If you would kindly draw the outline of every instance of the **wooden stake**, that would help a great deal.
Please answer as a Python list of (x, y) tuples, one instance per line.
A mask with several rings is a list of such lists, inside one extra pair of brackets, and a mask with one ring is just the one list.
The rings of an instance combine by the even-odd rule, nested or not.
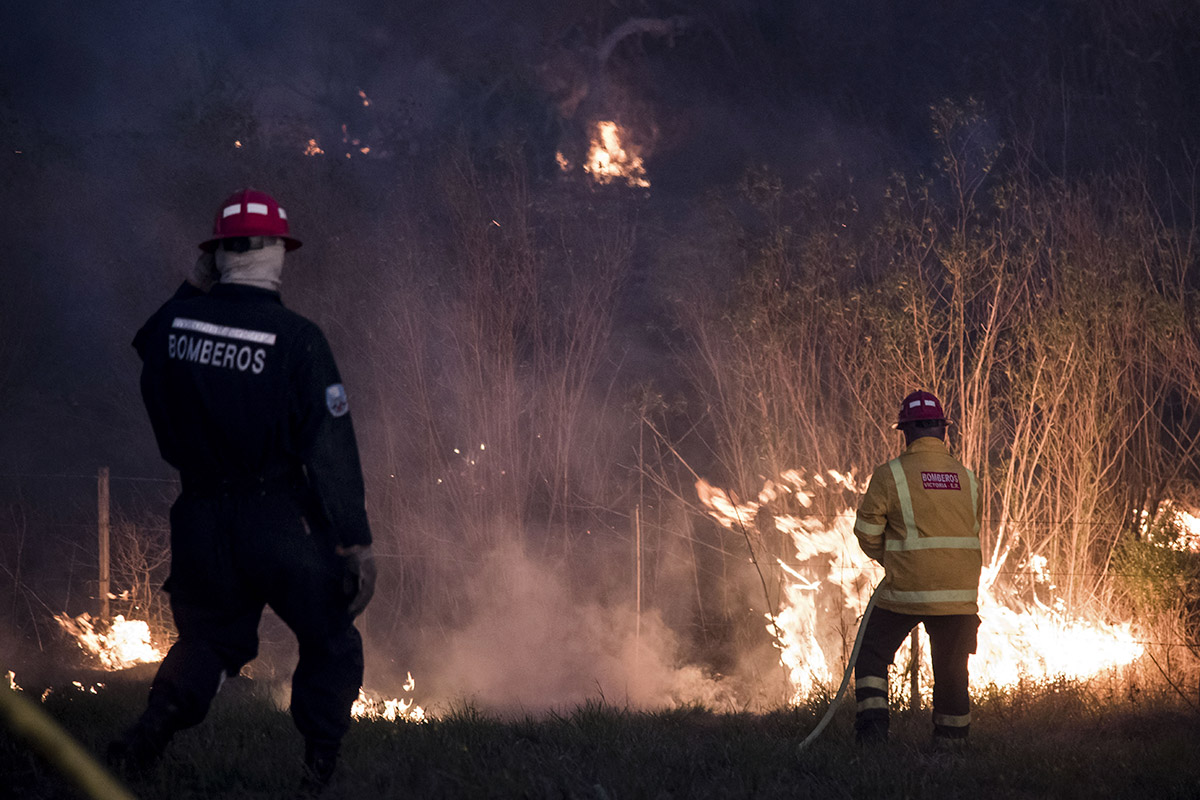
[(636, 586), (635, 590), (636, 598), (636, 625), (635, 636), (640, 653), (640, 641), (642, 610), (642, 542), (640, 504), (635, 507), (635, 542), (636, 554), (635, 558), (636, 568)]
[(110, 593), (110, 551), (109, 547), (110, 529), (109, 504), (110, 495), (109, 490), (109, 467), (101, 467), (98, 474), (98, 523), (99, 581), (100, 615), (103, 620), (108, 621), (110, 617), (109, 597)]

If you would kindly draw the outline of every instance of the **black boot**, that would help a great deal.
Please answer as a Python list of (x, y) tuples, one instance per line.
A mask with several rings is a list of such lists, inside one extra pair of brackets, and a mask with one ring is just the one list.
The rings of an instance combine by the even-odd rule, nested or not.
[(969, 738), (969, 726), (954, 727), (935, 725), (932, 737), (932, 749), (937, 752), (962, 753), (968, 748)]
[(870, 717), (864, 718), (860, 717), (855, 721), (856, 743), (861, 746), (870, 748), (887, 742), (889, 730), (889, 718)]
[(111, 766), (125, 773), (137, 773), (147, 771), (158, 763), (177, 728), (173, 725), (167, 717), (147, 711), (138, 721), (119, 738), (110, 743), (106, 752), (107, 760)]
[(305, 751), (304, 764), (304, 772), (301, 782), (301, 791), (311, 795), (318, 794), (326, 788), (330, 782), (336, 767), (338, 754), (338, 746), (311, 742), (307, 742)]
[(152, 689), (147, 707), (136, 723), (118, 739), (110, 743), (106, 751), (107, 761), (115, 768), (128, 773), (144, 772), (157, 764), (175, 733), (187, 726), (181, 708), (173, 702), (165, 698), (165, 694)]

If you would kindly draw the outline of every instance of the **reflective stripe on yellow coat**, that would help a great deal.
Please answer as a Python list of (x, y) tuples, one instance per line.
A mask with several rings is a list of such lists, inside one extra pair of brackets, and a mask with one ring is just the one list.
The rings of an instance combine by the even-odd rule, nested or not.
[(951, 456), (943, 442), (935, 437), (922, 437), (912, 442), (902, 455), (875, 470), (858, 510), (854, 531), (865, 554), (884, 564), (885, 574), (876, 605), (898, 613), (918, 615), (978, 614), (977, 595), (981, 566), (979, 534), (982, 511), (976, 475)]

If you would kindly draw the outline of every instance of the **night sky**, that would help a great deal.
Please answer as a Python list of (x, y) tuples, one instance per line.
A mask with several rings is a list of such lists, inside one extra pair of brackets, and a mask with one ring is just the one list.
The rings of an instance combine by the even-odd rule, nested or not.
[[(146, 429), (128, 392), (136, 365), (126, 344), (137, 324), (180, 275), (218, 200), (247, 178), (270, 188), (274, 174), (306, 168), (297, 156), (310, 136), (327, 149), (326, 164), (343, 155), (342, 128), (374, 150), (336, 178), (380, 185), (418, 172), (457, 136), (483, 147), (513, 136), (524, 141), (531, 174), (553, 177), (553, 152), (579, 145), (588, 117), (621, 117), (642, 140), (663, 214), (682, 207), (710, 187), (730, 182), (748, 165), (765, 162), (789, 177), (838, 166), (864, 182), (929, 163), (928, 105), (942, 98), (982, 100), (997, 139), (1028, 135), (1046, 171), (1070, 175), (1128, 159), (1175, 159), (1195, 137), (1196, 11), (1184, 2), (1020, 2), (930, 5), (901, 12), (887, 3), (331, 3), (314, 0), (300, 3), (116, 3), (97, 8), (78, 3), (5, 4), (0, 55), (0, 134), (3, 138), (5, 323), (0, 375), (8, 400), (2, 447), (21, 471), (87, 470), (112, 459), (148, 470)], [(634, 34), (620, 42), (602, 71), (585, 65), (607, 36), (628, 20), (686, 18), (677, 35)], [(570, 82), (590, 87), (581, 104), (565, 105)], [(68, 436), (71, 445), (35, 441), (48, 428)], [(393, 198), (374, 196), (375, 217)], [(302, 179), (319, 185), (323, 175), (312, 171)], [(114, 453), (105, 430), (123, 443)], [(298, 275), (288, 285), (308, 291)]]

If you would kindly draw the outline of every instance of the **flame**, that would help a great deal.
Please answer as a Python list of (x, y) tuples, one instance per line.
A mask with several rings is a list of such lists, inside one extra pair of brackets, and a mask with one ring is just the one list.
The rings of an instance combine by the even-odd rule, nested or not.
[(584, 170), (589, 173), (600, 183), (607, 184), (618, 178), (624, 178), (628, 186), (645, 188), (651, 185), (646, 178), (642, 159), (632, 146), (628, 152), (623, 145), (620, 127), (613, 121), (597, 122), (596, 135), (592, 138), (591, 147)]
[(152, 644), (149, 626), (144, 620), (127, 620), (120, 614), (114, 618), (107, 632), (97, 630), (91, 615), (86, 613), (72, 619), (64, 613), (53, 617), (64, 630), (74, 637), (81, 648), (97, 657), (105, 669), (111, 671), (123, 669), (145, 663), (154, 663), (162, 660), (165, 654)]
[(1200, 517), (1195, 509), (1189, 511), (1176, 509), (1176, 519), (1181, 529), (1181, 535), (1180, 539), (1186, 549), (1192, 552), (1200, 552)]
[(310, 138), (304, 151), (304, 155), (309, 156), (314, 156), (324, 154), (325, 151), (320, 147), (315, 139)]
[[(621, 127), (614, 121), (602, 121), (596, 123), (587, 158), (583, 165), (583, 170), (592, 176), (596, 182), (607, 185), (622, 178), (628, 187), (648, 188), (650, 183), (646, 176), (643, 161), (636, 146), (623, 144)], [(559, 167), (564, 172), (571, 168), (571, 162), (559, 151), (555, 156)]]
[[(1148, 511), (1142, 511), (1141, 528), (1142, 532), (1149, 540), (1164, 544), (1172, 550), (1187, 552), (1200, 552), (1200, 509), (1189, 509), (1181, 507), (1173, 501), (1166, 501), (1153, 518)], [(1170, 539), (1165, 538), (1167, 534), (1171, 535)]]
[[(73, 619), (65, 613), (53, 616), (61, 627), (75, 638), (80, 647), (98, 658), (105, 669), (111, 671), (128, 668), (137, 664), (160, 662), (165, 655), (151, 644), (149, 628), (146, 622), (138, 620), (126, 620), (120, 615), (115, 617), (107, 633), (97, 630), (93, 619), (87, 612)], [(352, 705), (351, 714), (353, 718), (394, 721), (423, 722), (429, 719), (424, 709), (416, 704), (414, 699), (389, 699), (367, 691), (360, 687), (358, 697)], [(72, 681), (77, 690), (94, 694), (105, 687), (103, 683), (86, 687), (78, 681)], [(415, 680), (409, 672), (402, 689), (409, 694), (415, 689)], [(10, 688), (21, 691), (15, 680), (15, 672), (7, 672)], [(43, 702), (52, 690), (48, 688), (41, 696)]]
[[(428, 717), (424, 709), (420, 706), (415, 705), (415, 700), (411, 698), (405, 700), (394, 698), (388, 699), (373, 693), (369, 694), (361, 687), (358, 696), (351, 709), (352, 718), (360, 719), (412, 722), (418, 723), (427, 721)], [(410, 671), (402, 690), (411, 693), (415, 688), (415, 682)]]
[[(164, 653), (151, 645), (149, 627), (145, 621), (124, 619), (121, 615), (115, 617), (107, 633), (98, 630), (92, 617), (86, 613), (74, 618), (64, 613), (53, 616), (59, 625), (73, 637), (82, 649), (97, 657), (106, 670), (113, 671), (145, 663), (156, 663), (163, 659)], [(423, 722), (429, 719), (426, 711), (411, 698), (405, 699), (387, 698), (360, 687), (358, 697), (353, 704), (351, 714), (353, 718), (394, 721)], [(86, 687), (78, 681), (72, 681), (77, 690), (94, 694), (105, 687), (103, 682)], [(403, 686), (403, 692), (410, 693), (415, 689), (415, 681), (410, 671)], [(21, 691), (15, 680), (15, 672), (7, 672), (10, 688)], [(43, 702), (52, 691), (49, 687), (41, 696)]]
[(1110, 624), (1071, 615), (1060, 601), (1050, 606), (1037, 602), (1025, 608), (1015, 609), (998, 601), (996, 591), (983, 591), (994, 586), (997, 568), (986, 569), (981, 581), (980, 608), (981, 626), (977, 652), (972, 659), (972, 671), (978, 670), (984, 679), (1001, 687), (1016, 685), (1023, 678), (1043, 679), (1057, 677), (1082, 679), (1132, 662), (1143, 654), (1144, 647), (1135, 640), (1129, 623)]
[[(696, 483), (697, 495), (712, 517), (726, 528), (741, 533), (751, 531), (759, 511), (769, 506), (773, 527), (790, 537), (795, 550), (795, 565), (778, 562), (791, 581), (784, 587), (782, 607), (775, 615), (766, 614), (782, 662), (789, 671), (794, 703), (803, 700), (818, 687), (828, 687), (839, 677), (873, 586), (883, 577), (883, 568), (863, 554), (853, 533), (854, 511), (844, 507), (827, 517), (801, 516), (783, 510), (798, 505), (810, 509), (819, 492), (863, 493), (853, 476), (830, 472), (806, 479), (796, 470), (788, 470), (776, 480), (768, 480), (753, 501), (739, 502), (728, 493), (701, 480)], [(1017, 603), (996, 584), (1001, 564), (983, 571), (979, 599), (981, 623), (977, 652), (970, 661), (973, 681), (1011, 688), (1023, 679), (1083, 678), (1134, 662), (1145, 650), (1134, 638), (1130, 623), (1110, 624), (1068, 612), (1061, 603)], [(1034, 558), (1022, 567), (1045, 580), (1045, 560)], [(908, 661), (907, 644), (897, 654), (896, 664)], [(825, 609), (839, 607), (840, 614), (830, 615)], [(922, 685), (932, 685), (927, 674)], [(927, 640), (921, 652), (929, 653)]]
[[(97, 695), (107, 686), (103, 683), (96, 683), (85, 687), (83, 683), (77, 680), (70, 683), (77, 691)], [(14, 671), (10, 670), (5, 673), (9, 684), (9, 690), (17, 692), (23, 692), (26, 690), (16, 682)], [(53, 687), (49, 687), (44, 690), (40, 696), (40, 702), (44, 702), (53, 692)]]

